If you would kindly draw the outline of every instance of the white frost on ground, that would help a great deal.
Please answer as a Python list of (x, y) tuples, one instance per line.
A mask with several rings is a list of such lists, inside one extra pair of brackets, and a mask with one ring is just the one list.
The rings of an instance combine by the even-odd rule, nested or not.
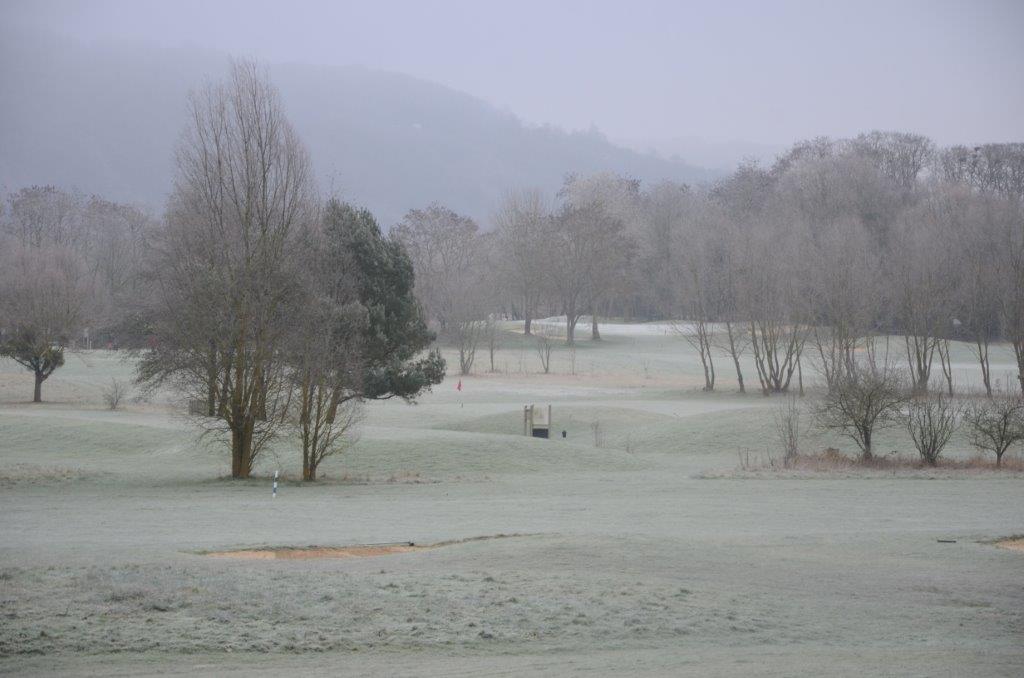
[[(689, 675), (1020, 675), (1024, 670), (1024, 590), (1020, 585), (1022, 555), (992, 546), (991, 539), (1024, 532), (1024, 480), (994, 473), (937, 477), (817, 476), (813, 481), (783, 474), (736, 474), (738, 453), (771, 451), (774, 400), (732, 393), (723, 369), (721, 394), (699, 393), (699, 366), (688, 343), (654, 330), (601, 326), (610, 339), (600, 345), (581, 344), (576, 364), (584, 374), (567, 374), (567, 351), (559, 348), (558, 374), (539, 375), (529, 348), (509, 340), (498, 359), (516, 370), (465, 377), (461, 393), (450, 379), (412, 406), (394, 402), (371, 404), (359, 443), (342, 457), (325, 462), (326, 481), (312, 486), (286, 480), (271, 500), (268, 472), (297, 472), (295, 448), (284, 440), (266, 454), (253, 481), (227, 482), (225, 453), (202, 443), (165, 394), (113, 413), (102, 409), (99, 391), (112, 374), (130, 377), (130, 366), (101, 351), (48, 380), (44, 393), (56, 402), (39, 406), (23, 404), (27, 376), (0, 364), (0, 672), (11, 674), (337, 675), (624, 674)], [(335, 546), (400, 541), (428, 543), (498, 534), (528, 535), (375, 558), (310, 561), (241, 561), (205, 558), (199, 551), (270, 546)], [(538, 440), (522, 436), (522, 404), (552, 403), (556, 430), (566, 429), (567, 440)], [(895, 430), (880, 435), (879, 447), (907, 451), (907, 441)], [(850, 445), (808, 433), (808, 445)], [(948, 454), (969, 455), (965, 440), (956, 439)]]

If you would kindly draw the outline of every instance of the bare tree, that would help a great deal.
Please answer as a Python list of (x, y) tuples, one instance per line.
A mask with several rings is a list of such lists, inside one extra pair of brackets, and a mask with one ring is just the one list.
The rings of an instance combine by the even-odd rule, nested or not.
[(220, 423), (230, 436), (232, 477), (248, 478), (259, 453), (287, 416), (287, 373), (284, 350), (301, 294), (298, 238), (317, 220), (309, 156), (286, 119), (277, 92), (259, 67), (251, 63), (234, 63), (227, 82), (207, 87), (190, 98), (190, 123), (177, 151), (177, 171), (165, 231), (154, 249), (150, 277), (154, 294), (154, 344), (140, 362), (139, 380), (150, 385), (170, 380), (186, 391), (209, 399), (212, 424)]
[(934, 142), (922, 135), (907, 133), (874, 131), (858, 136), (854, 141), (854, 149), (860, 154), (870, 159), (879, 169), (886, 176), (903, 191), (912, 191), (921, 172), (933, 162), (936, 151)]
[(501, 346), (501, 335), (500, 328), (493, 314), (490, 314), (485, 322), (485, 327), (484, 331), (487, 344), (489, 361), (489, 372), (494, 373), (498, 371), (495, 364), (496, 353)]
[(302, 239), (303, 256), (301, 297), (297, 298), (297, 311), (292, 318), (293, 326), (283, 349), (287, 354), (290, 393), (288, 415), (297, 432), (301, 444), (303, 481), (315, 481), (320, 463), (325, 459), (342, 451), (350, 440), (359, 412), (359, 401), (363, 379), (363, 340), (368, 321), (366, 308), (360, 303), (355, 253), (337, 246), (321, 228), (307, 230)]
[(113, 410), (119, 409), (121, 402), (127, 396), (128, 388), (126, 384), (114, 377), (108, 386), (103, 388), (102, 395), (103, 399), (108, 409)]
[[(442, 332), (450, 332), (458, 317), (465, 317), (466, 294), (477, 291), (471, 288), (471, 280), (483, 254), (479, 239), (479, 228), (473, 220), (437, 203), (433, 203), (423, 210), (410, 210), (401, 223), (393, 229), (393, 235), (405, 245), (413, 262), (416, 273), (416, 292), (428, 315), (437, 325)], [(482, 320), (480, 316), (472, 320)]]
[(801, 409), (796, 398), (790, 395), (777, 409), (774, 416), (774, 420), (777, 437), (784, 451), (783, 463), (788, 468), (798, 456), (802, 431), (801, 426)]
[(64, 364), (66, 347), (84, 322), (91, 294), (80, 257), (63, 246), (53, 245), (37, 247), (16, 245), (8, 252), (0, 254), (0, 323), (6, 327), (0, 337), (0, 356), (6, 356), (34, 374), (33, 402), (42, 402), (42, 384)]
[(675, 292), (675, 303), (668, 309), (668, 317), (682, 321), (672, 323), (676, 333), (683, 337), (697, 352), (701, 362), (704, 378), (704, 391), (714, 391), (716, 378), (713, 351), (714, 345), (714, 322), (721, 311), (722, 285), (722, 260), (720, 244), (709, 232), (707, 219), (693, 218), (696, 214), (689, 219), (678, 229), (673, 240), (673, 250), (676, 260), (673, 272)]
[(725, 331), (713, 336), (719, 349), (725, 351), (732, 360), (740, 393), (746, 393), (744, 378), (740, 359), (750, 347), (750, 337), (747, 323), (743, 317), (742, 281), (744, 276), (740, 268), (742, 264), (742, 255), (738, 251), (739, 243), (736, 232), (728, 221), (719, 222), (717, 231), (722, 241), (720, 248), (721, 259), (717, 262), (719, 281), (719, 306), (717, 315)]
[(1002, 222), (997, 253), (999, 289), (998, 295), (1002, 333), (1013, 347), (1018, 371), (1017, 375), (1022, 395), (1024, 395), (1024, 215), (1020, 204), (1006, 206), (1007, 214)]
[(815, 323), (811, 335), (820, 370), (830, 388), (853, 371), (856, 361), (856, 350), (870, 333), (881, 295), (879, 284), (880, 268), (871, 251), (868, 233), (858, 222), (841, 222), (823, 229), (816, 239), (811, 272), (816, 299)]
[(817, 407), (816, 418), (819, 426), (825, 430), (834, 431), (853, 440), (861, 451), (862, 460), (869, 461), (873, 458), (873, 439), (876, 431), (894, 425), (899, 419), (901, 408), (908, 399), (907, 392), (898, 373), (891, 368), (875, 369), (869, 366), (856, 364), (851, 371), (841, 376), (832, 389), (827, 392)]
[(605, 244), (612, 235), (620, 230), (621, 226), (598, 208), (592, 205), (577, 207), (566, 205), (558, 213), (555, 223), (555, 244), (556, 260), (552, 262), (549, 272), (554, 292), (566, 317), (566, 343), (574, 344), (576, 325), (587, 309), (590, 298), (590, 276), (593, 269), (601, 265), (601, 254), (606, 251)]
[(907, 361), (913, 377), (913, 388), (916, 393), (927, 393), (934, 358), (941, 339), (947, 336), (952, 323), (951, 310), (951, 291), (954, 285), (950, 275), (956, 268), (945, 265), (949, 254), (947, 247), (947, 231), (941, 226), (945, 220), (943, 213), (947, 196), (937, 189), (920, 208), (907, 214), (896, 235), (889, 268), (894, 288), (896, 321), (903, 332)]
[(460, 374), (467, 375), (471, 373), (478, 347), (486, 332), (486, 319), (492, 306), (494, 289), (488, 280), (491, 269), (487, 254), (490, 242), (480, 235), (475, 221), (437, 204), (433, 204), (424, 210), (411, 210), (393, 233), (408, 249), (416, 271), (416, 290), (428, 313), (437, 324), (443, 337), (454, 343), (460, 353)]
[(990, 344), (999, 338), (1001, 289), (1005, 282), (1000, 279), (999, 262), (1003, 245), (1000, 241), (1000, 218), (1006, 216), (988, 196), (976, 196), (962, 189), (958, 201), (960, 208), (956, 214), (958, 262), (961, 270), (956, 291), (955, 307), (958, 321), (971, 340), (972, 349), (979, 364), (986, 394), (991, 397), (993, 392), (990, 359)]
[(587, 274), (587, 303), (591, 318), (591, 340), (601, 340), (598, 317), (610, 305), (613, 298), (626, 296), (632, 279), (630, 265), (636, 255), (638, 232), (642, 225), (640, 181), (605, 172), (587, 176), (568, 175), (559, 196), (568, 204), (579, 207), (587, 206), (602, 215), (601, 222), (589, 231), (589, 236), (595, 240), (601, 261), (599, 265), (590, 265)]
[(27, 247), (42, 248), (48, 245), (71, 247), (81, 244), (78, 239), (84, 234), (80, 227), (81, 213), (84, 201), (81, 195), (65, 191), (53, 186), (32, 186), (18, 191), (8, 197), (9, 206), (8, 217), (4, 223), (4, 230), (14, 239), (15, 243)]
[(980, 450), (995, 453), (997, 467), (1001, 466), (1002, 457), (1010, 447), (1024, 441), (1024, 399), (1018, 396), (1000, 395), (965, 409), (963, 418), (968, 430), (968, 436), (971, 444)]
[(576, 323), (588, 310), (591, 317), (592, 340), (600, 340), (598, 317), (602, 308), (614, 295), (622, 294), (628, 279), (629, 264), (635, 256), (636, 241), (628, 226), (638, 220), (639, 182), (603, 174), (583, 179), (570, 175), (559, 195), (565, 200), (555, 222), (556, 244), (559, 259), (552, 263), (552, 281), (555, 294), (560, 297), (563, 312), (567, 315), (567, 343), (574, 343)]
[(541, 362), (542, 369), (544, 374), (549, 374), (551, 365), (551, 358), (554, 346), (553, 339), (547, 331), (541, 331), (534, 334), (535, 345), (535, 349)]
[(748, 319), (753, 357), (763, 395), (788, 391), (794, 374), (798, 370), (809, 327), (807, 321), (806, 296), (802, 288), (803, 282), (796, 270), (791, 268), (802, 256), (799, 246), (794, 243), (790, 233), (766, 232), (747, 242), (744, 285), (745, 313)]
[(547, 273), (551, 265), (552, 253), (551, 214), (547, 199), (540, 190), (510, 191), (505, 197), (494, 219), (501, 256), (498, 260), (503, 278), (519, 303), (519, 310), (524, 320), (524, 332), (528, 337), (532, 332), (532, 322), (536, 315), (547, 285)]
[(936, 465), (939, 457), (958, 427), (960, 418), (960, 406), (951, 398), (940, 393), (932, 396), (921, 396), (910, 400), (903, 416), (904, 425), (923, 461), (932, 466)]

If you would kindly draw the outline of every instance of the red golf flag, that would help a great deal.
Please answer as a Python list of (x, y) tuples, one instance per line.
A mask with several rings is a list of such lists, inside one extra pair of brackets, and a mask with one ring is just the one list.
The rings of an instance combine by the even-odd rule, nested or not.
[(458, 382), (456, 389), (461, 392), (462, 388), (462, 381), (461, 378)]

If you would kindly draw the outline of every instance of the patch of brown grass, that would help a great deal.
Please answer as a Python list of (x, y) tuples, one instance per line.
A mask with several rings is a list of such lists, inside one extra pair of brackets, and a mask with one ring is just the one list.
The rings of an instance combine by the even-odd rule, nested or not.
[(874, 456), (866, 460), (859, 455), (848, 455), (835, 448), (828, 448), (816, 453), (800, 453), (785, 463), (782, 455), (739, 453), (739, 467), (734, 472), (702, 474), (704, 478), (759, 477), (766, 475), (795, 476), (827, 475), (866, 476), (899, 475), (918, 476), (922, 475), (967, 476), (978, 474), (1005, 474), (1009, 476), (1024, 476), (1024, 458), (1018, 455), (1004, 454), (1001, 466), (997, 468), (994, 457), (979, 454), (966, 458), (954, 458), (940, 457), (936, 465), (929, 465), (917, 456), (907, 456), (894, 453)]
[(1002, 540), (996, 543), (998, 547), (1022, 553), (1024, 553), (1024, 537), (1020, 537), (1016, 538), (1013, 538)]

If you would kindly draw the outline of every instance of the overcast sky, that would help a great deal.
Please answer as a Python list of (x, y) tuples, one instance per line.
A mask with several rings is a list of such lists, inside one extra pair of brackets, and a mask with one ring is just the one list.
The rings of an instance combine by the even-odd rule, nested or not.
[(0, 0), (0, 19), (19, 25), (41, 25), (84, 40), (125, 39), (170, 46), (199, 45), (268, 61), (363, 65), (416, 75), (474, 94), (533, 123), (552, 123), (572, 130), (595, 126), (613, 139), (664, 142), (687, 137), (713, 142), (738, 140), (779, 145), (818, 135), (844, 136), (875, 128), (919, 131), (943, 143), (1024, 140), (1024, 0), (803, 2), (696, 2), (668, 1), (568, 2), (517, 0), (504, 2), (324, 1), (99, 0), (95, 2)]

